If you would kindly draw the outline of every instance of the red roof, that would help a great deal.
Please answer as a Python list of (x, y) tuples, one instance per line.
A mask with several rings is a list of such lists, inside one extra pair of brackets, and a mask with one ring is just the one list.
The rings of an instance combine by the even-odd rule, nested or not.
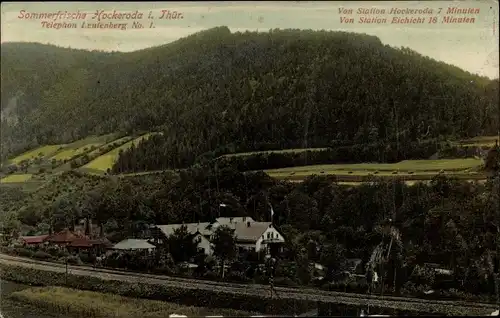
[(42, 235), (38, 236), (22, 236), (21, 239), (24, 243), (29, 244), (36, 244), (43, 243), (48, 236), (49, 238), (49, 235)]
[(80, 238), (79, 236), (73, 233), (67, 229), (64, 230), (58, 233), (54, 234), (47, 238), (48, 241), (54, 243), (68, 243)]
[(70, 245), (70, 246), (75, 247), (92, 247), (92, 241), (87, 238), (77, 238), (71, 242)]

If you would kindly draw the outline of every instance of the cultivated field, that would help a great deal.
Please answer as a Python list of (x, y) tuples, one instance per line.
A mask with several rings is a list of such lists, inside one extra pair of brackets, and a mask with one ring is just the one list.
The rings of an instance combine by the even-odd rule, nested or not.
[(345, 164), (317, 165), (294, 167), (269, 170), (264, 171), (271, 176), (280, 179), (300, 180), (312, 175), (337, 175), (341, 181), (350, 182), (361, 181), (362, 178), (370, 175), (384, 177), (404, 177), (411, 180), (428, 179), (439, 173), (443, 173), (447, 175), (464, 174), (473, 178), (477, 173), (473, 172), (482, 165), (482, 160), (478, 159), (470, 158), (466, 159), (419, 160), (409, 160), (391, 164), (370, 163), (362, 164)]
[(31, 174), (12, 174), (0, 179), (0, 183), (22, 183), (27, 181), (31, 179), (33, 175)]
[(478, 136), (480, 137), (476, 137), (458, 142), (459, 146), (471, 147), (475, 146), (482, 147), (490, 147), (494, 146), (499, 137), (497, 136)]
[(11, 163), (18, 164), (25, 160), (34, 159), (37, 157), (47, 158), (55, 153), (64, 147), (66, 145), (48, 145), (46, 146), (42, 146), (24, 153), (10, 160)]
[(297, 153), (309, 151), (319, 151), (326, 150), (329, 148), (300, 148), (296, 149), (291, 149), (275, 150), (261, 151), (247, 152), (241, 153), (227, 154), (220, 157), (248, 156), (257, 154), (274, 153)]
[[(128, 149), (133, 145), (137, 145), (143, 140), (144, 140), (157, 133), (149, 133), (129, 141), (119, 147), (115, 148), (112, 150), (98, 157), (82, 167), (82, 170), (85, 171), (97, 173), (103, 173), (107, 171), (107, 169), (111, 169), (114, 164), (119, 156), (120, 150), (124, 151)], [(129, 136), (124, 138), (130, 138)], [(113, 143), (118, 142), (117, 140)]]
[(66, 145), (59, 151), (53, 155), (50, 159), (63, 160), (68, 160), (72, 158), (87, 152), (93, 149), (96, 149), (103, 145), (112, 141), (116, 138), (115, 134), (108, 134), (110, 135), (96, 136), (92, 136)]

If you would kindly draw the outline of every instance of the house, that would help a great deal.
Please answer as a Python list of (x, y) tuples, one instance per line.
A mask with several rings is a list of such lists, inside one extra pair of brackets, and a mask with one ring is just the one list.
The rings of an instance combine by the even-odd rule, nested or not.
[(78, 238), (72, 241), (67, 247), (70, 252), (74, 252), (78, 253), (83, 252), (90, 253), (95, 255), (99, 255), (105, 253), (106, 249), (110, 248), (113, 246), (110, 241), (105, 238), (99, 239), (91, 239), (87, 237), (81, 237), (83, 238)]
[(259, 252), (264, 251), (271, 252), (270, 248), (272, 245), (279, 246), (285, 242), (284, 238), (272, 224), (271, 222), (252, 222), (248, 221), (245, 223), (235, 223), (237, 224), (227, 225), (235, 230), (236, 241), (236, 245), (240, 250), (247, 250)]
[(227, 225), (250, 222), (252, 223), (256, 223), (255, 222), (251, 217), (220, 217), (215, 220), (214, 224), (219, 225)]
[(51, 244), (61, 246), (67, 246), (73, 241), (83, 236), (74, 233), (68, 229), (64, 229), (63, 231), (53, 234), (46, 238), (45, 240)]
[(37, 236), (23, 236), (19, 237), (20, 242), (25, 246), (36, 247), (43, 245), (46, 240), (49, 236), (50, 235), (41, 235)]
[(219, 226), (227, 226), (235, 230), (236, 244), (239, 250), (252, 250), (257, 252), (264, 251), (270, 252), (269, 247), (279, 245), (284, 243), (284, 238), (272, 224), (271, 222), (256, 222), (250, 217), (221, 217), (216, 219), (214, 223), (205, 222), (197, 223), (177, 224), (161, 225), (155, 226), (161, 231), (161, 241), (173, 234), (175, 230), (185, 226), (188, 232), (193, 235), (193, 240), (196, 240), (199, 249), (209, 256), (213, 251), (211, 241), (213, 235)]
[(126, 239), (111, 247), (111, 249), (115, 250), (128, 251), (146, 251), (150, 252), (154, 250), (155, 246), (151, 244), (146, 240), (142, 239)]

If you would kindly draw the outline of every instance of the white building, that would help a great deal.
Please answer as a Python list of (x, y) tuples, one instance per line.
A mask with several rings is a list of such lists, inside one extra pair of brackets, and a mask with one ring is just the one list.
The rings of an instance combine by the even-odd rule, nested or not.
[(211, 255), (213, 251), (212, 245), (210, 241), (217, 227), (222, 226), (227, 226), (235, 230), (236, 242), (237, 247), (241, 250), (252, 250), (258, 252), (265, 250), (273, 243), (284, 243), (285, 240), (282, 234), (273, 226), (271, 222), (256, 222), (250, 217), (233, 217), (229, 218), (219, 217), (215, 222), (211, 223), (206, 222), (202, 223), (175, 224), (163, 225), (158, 225), (157, 228), (167, 237), (173, 234), (176, 229), (186, 226), (188, 232), (195, 236), (193, 238), (197, 243), (199, 248), (203, 250), (207, 255)]

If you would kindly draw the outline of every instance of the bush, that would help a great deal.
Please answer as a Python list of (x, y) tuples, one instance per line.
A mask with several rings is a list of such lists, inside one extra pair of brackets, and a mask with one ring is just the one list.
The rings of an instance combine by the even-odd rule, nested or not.
[(14, 247), (13, 249), (12, 247), (8, 254), (21, 256), (22, 257), (26, 257), (30, 258), (33, 257), (34, 251), (27, 248), (21, 247)]
[(299, 287), (300, 285), (289, 277), (278, 277), (274, 279), (274, 284), (275, 286), (292, 287)]
[(47, 253), (43, 251), (36, 251), (33, 255), (32, 257), (36, 259), (43, 260), (48, 260), (53, 258), (53, 256), (48, 253)]
[(247, 277), (244, 272), (240, 271), (230, 271), (225, 278), (226, 281), (240, 283), (245, 283), (250, 281), (250, 278)]
[(82, 265), (83, 263), (79, 256), (71, 256), (67, 257), (67, 260), (68, 264), (75, 265)]

